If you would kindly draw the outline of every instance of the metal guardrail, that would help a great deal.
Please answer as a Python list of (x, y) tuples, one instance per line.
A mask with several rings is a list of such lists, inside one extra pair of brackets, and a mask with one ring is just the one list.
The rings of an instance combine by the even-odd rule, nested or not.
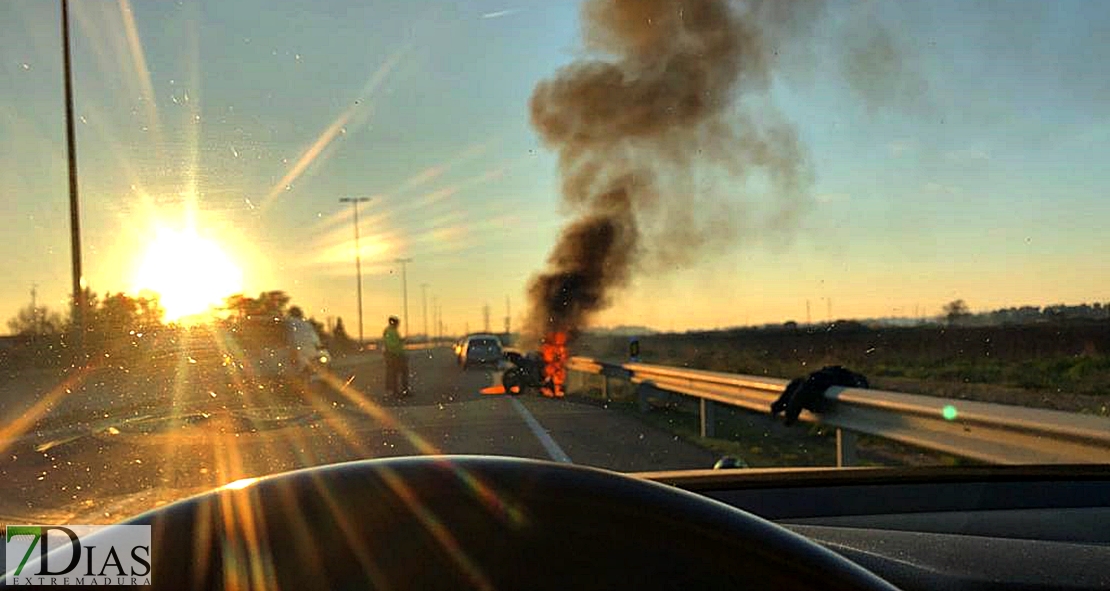
[[(831, 403), (828, 411), (819, 414), (803, 411), (799, 420), (827, 425), (837, 428), (838, 466), (855, 464), (855, 434), (867, 434), (979, 461), (1002, 464), (1110, 463), (1110, 419), (1091, 415), (876, 390), (833, 387), (824, 394)], [(567, 367), (572, 371), (605, 376), (602, 385), (604, 395), (608, 397), (610, 377), (636, 383), (641, 410), (646, 410), (653, 395), (659, 391), (689, 396), (699, 400), (702, 437), (712, 436), (715, 422), (714, 406), (723, 405), (769, 414), (771, 404), (784, 390), (788, 380), (634, 363), (607, 363), (585, 357), (573, 357)]]

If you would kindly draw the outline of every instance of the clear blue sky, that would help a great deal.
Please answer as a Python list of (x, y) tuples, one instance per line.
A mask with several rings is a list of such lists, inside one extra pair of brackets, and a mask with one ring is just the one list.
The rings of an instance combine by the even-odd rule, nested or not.
[[(342, 196), (373, 197), (361, 212), (368, 334), (378, 333), (383, 317), (401, 310), (398, 257), (409, 257), (410, 318), (415, 333), (421, 330), (420, 284), (439, 300), (451, 331), (481, 327), (483, 303), (489, 302), (498, 329), (508, 295), (519, 321), (525, 282), (541, 265), (563, 222), (554, 160), (528, 125), (527, 100), (535, 83), (580, 55), (577, 2), (375, 2), (262, 0), (169, 2), (73, 0), (74, 67), (86, 277), (95, 291), (131, 291), (143, 282), (135, 276), (158, 227), (189, 228), (222, 247), (243, 270), (243, 290), (284, 289), (318, 318), (342, 315), (352, 329), (355, 316), (350, 211), (336, 202)], [(804, 318), (807, 298), (815, 320), (824, 317), (830, 297), (834, 317), (933, 314), (949, 299), (963, 298), (976, 308), (1110, 299), (1110, 265), (1105, 264), (1110, 137), (1110, 2), (923, 2), (832, 2), (775, 80), (771, 99), (804, 139), (814, 178), (804, 216), (787, 233), (742, 232), (731, 249), (706, 255), (691, 267), (639, 278), (598, 321), (602, 324), (648, 324), (664, 328), (709, 327)], [(68, 223), (57, 2), (6, 0), (0, 4), (0, 196), (0, 316), (12, 316), (36, 283), (41, 299), (60, 309), (69, 288)], [(879, 29), (888, 31), (902, 60), (877, 97), (863, 97), (845, 81), (837, 57), (850, 37)]]

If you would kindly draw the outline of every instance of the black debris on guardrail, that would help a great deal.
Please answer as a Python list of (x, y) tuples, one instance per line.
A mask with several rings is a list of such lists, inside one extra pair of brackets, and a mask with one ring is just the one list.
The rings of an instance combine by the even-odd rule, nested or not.
[(828, 388), (834, 386), (857, 388), (869, 388), (869, 383), (866, 377), (860, 374), (839, 366), (827, 366), (804, 377), (796, 378), (789, 383), (782, 394), (771, 406), (771, 416), (784, 415), (784, 423), (789, 426), (796, 422), (803, 409), (818, 413), (825, 412), (829, 406), (824, 394)]

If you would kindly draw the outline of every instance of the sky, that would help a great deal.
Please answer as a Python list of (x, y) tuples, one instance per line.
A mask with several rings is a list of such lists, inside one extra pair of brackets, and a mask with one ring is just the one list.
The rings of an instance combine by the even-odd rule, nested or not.
[[(357, 333), (352, 207), (339, 198), (369, 197), (358, 211), (366, 335), (377, 335), (389, 314), (403, 315), (401, 258), (412, 258), (406, 269), (410, 332), (423, 332), (424, 293), (430, 321), (438, 304), (449, 334), (484, 328), (483, 306), (490, 305), (491, 329), (502, 329), (507, 299), (517, 327), (526, 311), (525, 291), (569, 217), (560, 200), (557, 160), (528, 124), (528, 99), (536, 83), (583, 56), (577, 2), (200, 0), (188, 1), (78, 0), (71, 2), (75, 106), (85, 279), (96, 293), (159, 289), (175, 310), (201, 299), (280, 288), (318, 320), (340, 317)], [(1110, 266), (1105, 263), (1110, 141), (1110, 2), (876, 2), (830, 0), (811, 29), (783, 52), (767, 101), (798, 130), (812, 178), (800, 216), (786, 227), (767, 228), (758, 214), (775, 200), (736, 178), (717, 196), (751, 213), (722, 244), (680, 267), (643, 269), (594, 322), (599, 325), (646, 325), (664, 329), (708, 328), (793, 320), (836, 318), (935, 315), (945, 302), (962, 297), (975, 311), (1013, 305), (1110, 300)], [(3, 0), (0, 11), (0, 316), (12, 317), (35, 289), (39, 302), (63, 310), (70, 287), (69, 228), (58, 2)], [(883, 33), (895, 60), (882, 79), (861, 87), (841, 59), (853, 42)]]

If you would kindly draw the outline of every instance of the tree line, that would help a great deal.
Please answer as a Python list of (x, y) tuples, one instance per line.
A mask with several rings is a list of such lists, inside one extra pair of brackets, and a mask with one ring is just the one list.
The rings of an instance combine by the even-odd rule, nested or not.
[[(183, 327), (164, 321), (164, 311), (156, 296), (107, 293), (102, 297), (87, 289), (85, 295), (86, 306), (82, 339), (85, 356), (118, 355), (139, 355), (156, 349), (168, 339), (173, 340)], [(7, 321), (15, 346), (0, 351), (0, 362), (40, 365), (47, 364), (69, 364), (75, 362), (75, 325), (70, 316), (44, 306), (28, 304)], [(281, 346), (285, 335), (283, 321), (289, 311), (291, 299), (286, 292), (279, 290), (261, 292), (257, 297), (236, 294), (226, 298), (223, 306), (213, 311), (212, 326), (225, 330), (237, 342), (244, 352), (252, 352), (264, 347)], [(341, 318), (330, 331), (313, 317), (309, 320), (333, 354), (340, 354), (355, 349), (355, 343), (347, 334)]]

